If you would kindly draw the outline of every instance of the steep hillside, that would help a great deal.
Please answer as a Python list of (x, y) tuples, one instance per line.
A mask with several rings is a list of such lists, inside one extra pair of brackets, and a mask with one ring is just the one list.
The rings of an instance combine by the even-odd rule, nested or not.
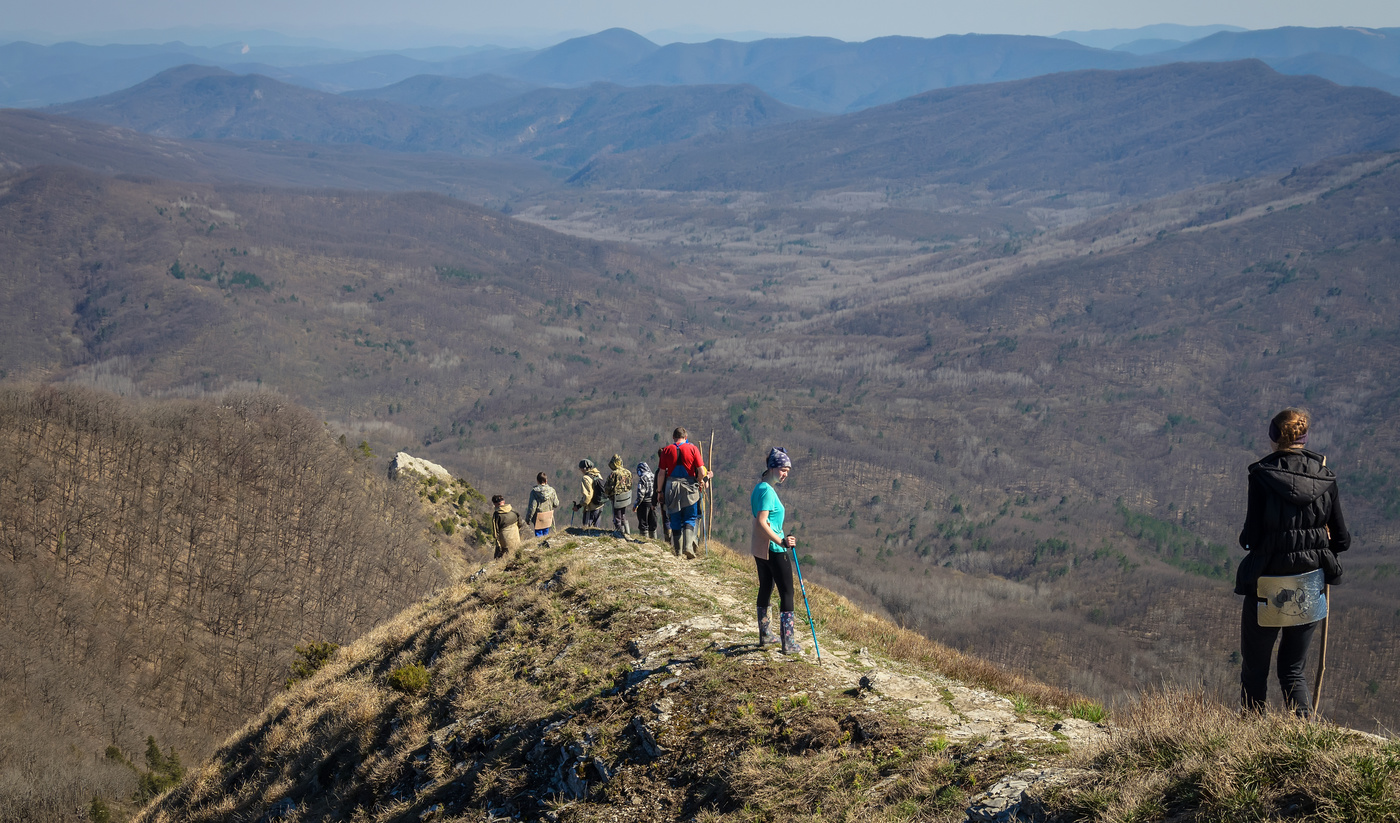
[(151, 736), (163, 752), (198, 759), (285, 686), (299, 646), (348, 643), (394, 612), (446, 583), (469, 561), (460, 538), (432, 537), (413, 493), (386, 481), (367, 451), (334, 436), (316, 416), (272, 394), (229, 394), (216, 401), (138, 402), (74, 387), (19, 389), (0, 389), (0, 655), (0, 697), (7, 709), (0, 725), (0, 821), (60, 821), (97, 797), (118, 806), (159, 784), (138, 781), (137, 763)]
[(1279, 819), (1390, 820), (1400, 793), (1397, 745), (1326, 725), (1309, 726), (1276, 716), (1250, 721), (1196, 696), (1156, 695), (1132, 710), (1106, 737), (1100, 707), (1001, 671), (876, 619), (817, 586), (808, 587), (822, 653), (789, 660), (754, 643), (752, 563), (715, 544), (701, 562), (682, 562), (659, 544), (568, 533), (532, 543), (465, 583), (410, 609), (331, 659), (314, 677), (277, 699), (180, 785), (142, 812), (141, 823), (270, 819), (379, 821), (521, 819), (569, 821), (768, 820), (980, 821), (1013, 819), (1017, 812), (1042, 820), (1120, 820), (1169, 808), (1178, 819), (1228, 819), (1241, 808)]
[(139, 380), (146, 391), (214, 389), (240, 379), (278, 386), (332, 418), (381, 430), (395, 447), (466, 432), (467, 422), (438, 415), (536, 380), (571, 394), (605, 366), (625, 371), (641, 353), (636, 334), (658, 341), (679, 339), (688, 319), (677, 268), (616, 244), (577, 240), (439, 196), (302, 192), (115, 180), (51, 169), (19, 175), (3, 182), (0, 281), (0, 370), (33, 378), (80, 366), (86, 379)]
[(851, 187), (862, 190), (940, 185), (983, 185), (994, 191), (1102, 192), (1111, 196), (1144, 197), (1192, 187), (1203, 183), (1277, 172), (1342, 153), (1400, 148), (1400, 98), (1365, 89), (1343, 89), (1316, 78), (1281, 76), (1257, 61), (1221, 64), (1183, 64), (1120, 72), (1074, 72), (1027, 80), (932, 92), (868, 111), (814, 122), (729, 135), (698, 145), (664, 147), (597, 161), (573, 178), (579, 184), (599, 187), (692, 190), (808, 191)]

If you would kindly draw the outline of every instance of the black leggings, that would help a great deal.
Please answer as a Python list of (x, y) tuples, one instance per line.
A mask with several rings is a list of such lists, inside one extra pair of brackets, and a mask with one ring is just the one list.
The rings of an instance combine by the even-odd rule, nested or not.
[(636, 509), (639, 522), (639, 529), (643, 532), (655, 532), (657, 529), (657, 514), (654, 506), (650, 503), (639, 503)]
[(770, 552), (767, 559), (755, 558), (759, 579), (759, 588), (757, 607), (761, 610), (769, 607), (773, 587), (777, 587), (780, 600), (780, 612), (794, 612), (793, 568), (787, 552)]
[(1259, 711), (1267, 706), (1267, 684), (1270, 660), (1276, 640), (1281, 633), (1283, 640), (1278, 644), (1277, 673), (1286, 706), (1297, 713), (1306, 716), (1310, 714), (1311, 701), (1304, 674), (1306, 658), (1312, 636), (1319, 623), (1286, 627), (1262, 627), (1258, 625), (1256, 598), (1246, 597), (1244, 601), (1241, 628), (1241, 699), (1243, 708)]

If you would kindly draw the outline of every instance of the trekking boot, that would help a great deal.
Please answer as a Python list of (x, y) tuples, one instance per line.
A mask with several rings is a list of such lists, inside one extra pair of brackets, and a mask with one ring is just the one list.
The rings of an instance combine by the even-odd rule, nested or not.
[(758, 609), (758, 617), (759, 637), (758, 646), (762, 646), (778, 642), (778, 637), (774, 636), (771, 631), (771, 626), (767, 608)]
[(686, 525), (682, 532), (682, 538), (683, 556), (687, 559), (696, 559), (697, 555), (696, 549), (697, 545), (697, 533), (695, 525)]
[(678, 531), (672, 531), (670, 534), (670, 540), (675, 556), (680, 557), (682, 554), (682, 533)]
[(780, 612), (780, 627), (781, 653), (785, 655), (800, 655), (802, 650), (796, 638), (793, 612)]

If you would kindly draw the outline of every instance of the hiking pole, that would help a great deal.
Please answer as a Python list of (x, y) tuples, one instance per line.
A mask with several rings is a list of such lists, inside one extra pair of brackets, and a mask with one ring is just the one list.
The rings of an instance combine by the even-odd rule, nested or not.
[(798, 559), (796, 545), (791, 550), (793, 562), (797, 572), (799, 584), (802, 594), (809, 622), (809, 627), (811, 631), (818, 662), (820, 664), (821, 660), (820, 649), (815, 632), (815, 626), (812, 617), (808, 598), (800, 568), (800, 563)]
[(1317, 713), (1320, 702), (1321, 689), (1326, 665), (1328, 628), (1330, 613), (1330, 585), (1324, 584), (1324, 596), (1327, 600), (1329, 616), (1322, 619), (1318, 668), (1314, 686), (1312, 705), (1312, 711), (1314, 715)]

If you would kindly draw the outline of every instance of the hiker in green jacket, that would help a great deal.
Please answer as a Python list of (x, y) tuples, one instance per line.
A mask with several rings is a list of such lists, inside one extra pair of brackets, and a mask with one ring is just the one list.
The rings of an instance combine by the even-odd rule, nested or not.
[(631, 532), (627, 517), (627, 508), (631, 505), (634, 481), (631, 472), (624, 467), (621, 455), (614, 454), (609, 461), (610, 474), (604, 485), (605, 497), (612, 507), (613, 525), (616, 535), (620, 538)]
[(598, 528), (602, 509), (605, 501), (604, 482), (601, 474), (592, 460), (585, 458), (579, 462), (578, 467), (581, 476), (581, 498), (572, 505), (575, 512), (581, 511), (581, 526), (585, 528)]

